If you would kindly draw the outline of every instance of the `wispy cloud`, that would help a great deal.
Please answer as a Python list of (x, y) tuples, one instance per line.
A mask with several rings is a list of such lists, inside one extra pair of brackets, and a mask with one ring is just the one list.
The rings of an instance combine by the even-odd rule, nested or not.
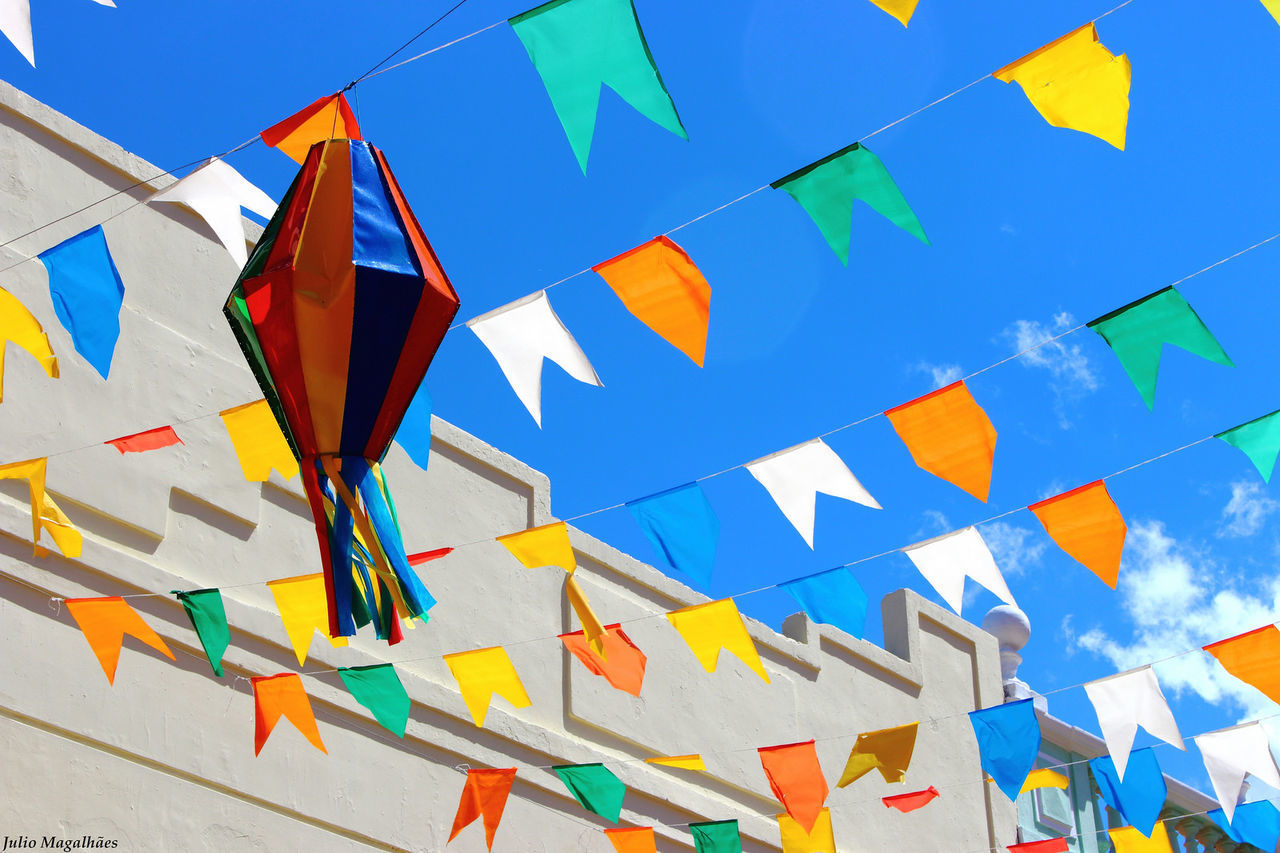
[(930, 376), (933, 384), (934, 389), (940, 388), (953, 383), (962, 378), (963, 374), (962, 368), (957, 364), (935, 364), (921, 360), (913, 366), (913, 370)]
[(1002, 332), (1002, 337), (1011, 344), (1014, 353), (1022, 353), (1020, 359), (1025, 366), (1047, 370), (1051, 376), (1050, 386), (1055, 396), (1055, 410), (1061, 427), (1068, 430), (1072, 425), (1067, 416), (1067, 404), (1097, 390), (1101, 382), (1079, 344), (1070, 342), (1070, 338), (1051, 340), (1056, 336), (1076, 326), (1076, 319), (1069, 312), (1061, 312), (1053, 316), (1051, 323), (1047, 325), (1035, 320), (1017, 320)]
[(1032, 530), (1000, 521), (995, 521), (981, 526), (979, 531), (992, 553), (1001, 572), (1007, 577), (1021, 575), (1026, 569), (1039, 565), (1046, 549), (1046, 543), (1035, 536)]
[(1222, 511), (1223, 527), (1218, 531), (1218, 536), (1233, 537), (1244, 537), (1253, 536), (1261, 530), (1269, 516), (1280, 510), (1280, 502), (1270, 498), (1257, 481), (1251, 480), (1244, 480), (1231, 483), (1231, 498)]

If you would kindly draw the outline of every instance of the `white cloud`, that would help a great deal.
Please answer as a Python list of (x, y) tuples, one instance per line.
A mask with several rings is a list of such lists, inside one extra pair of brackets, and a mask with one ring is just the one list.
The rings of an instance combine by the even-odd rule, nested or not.
[(1240, 588), (1206, 552), (1169, 537), (1159, 521), (1131, 524), (1118, 590), (1122, 605), (1133, 626), (1132, 638), (1126, 643), (1099, 627), (1075, 634), (1074, 626), (1064, 620), (1062, 628), (1068, 643), (1110, 661), (1120, 671), (1160, 660), (1156, 672), (1165, 691), (1175, 696), (1193, 692), (1209, 703), (1228, 704), (1239, 710), (1241, 721), (1275, 713), (1277, 706), (1255, 689), (1227, 674), (1209, 654), (1202, 652), (1182, 653), (1272, 622), (1280, 612), (1280, 574), (1260, 579), (1253, 589)]
[(928, 374), (931, 378), (935, 390), (960, 380), (963, 376), (962, 368), (957, 364), (933, 364), (925, 361), (920, 361), (913, 367), (913, 371)]
[(1069, 338), (1050, 340), (1077, 325), (1074, 316), (1067, 312), (1060, 312), (1052, 318), (1051, 325), (1046, 325), (1034, 320), (1017, 320), (1002, 332), (1002, 337), (1009, 341), (1015, 353), (1021, 353), (1020, 359), (1026, 366), (1048, 370), (1051, 376), (1050, 386), (1055, 396), (1055, 409), (1061, 428), (1068, 429), (1072, 424), (1066, 416), (1066, 404), (1097, 390), (1101, 383), (1080, 345), (1068, 343)]
[(1252, 536), (1261, 530), (1268, 516), (1280, 509), (1280, 502), (1269, 497), (1260, 484), (1254, 480), (1244, 480), (1231, 483), (1231, 498), (1221, 513), (1225, 525), (1218, 532), (1218, 536), (1241, 537)]
[(1040, 539), (1029, 529), (999, 521), (981, 525), (980, 531), (984, 540), (992, 552), (1001, 571), (1007, 577), (1021, 575), (1024, 570), (1039, 564), (1046, 548), (1046, 543)]

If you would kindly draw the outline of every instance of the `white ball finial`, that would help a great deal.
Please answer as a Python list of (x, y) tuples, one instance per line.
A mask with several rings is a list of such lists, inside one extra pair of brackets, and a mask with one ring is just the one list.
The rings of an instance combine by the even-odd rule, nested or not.
[(1020, 651), (1030, 639), (1031, 629), (1028, 617), (1023, 611), (1012, 605), (1001, 605), (991, 609), (984, 617), (981, 626), (986, 631), (996, 637), (1002, 651)]

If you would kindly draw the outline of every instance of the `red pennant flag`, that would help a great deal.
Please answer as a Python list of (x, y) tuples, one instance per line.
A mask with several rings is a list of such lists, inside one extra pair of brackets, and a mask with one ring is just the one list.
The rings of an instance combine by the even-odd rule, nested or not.
[(823, 809), (828, 792), (828, 788), (818, 760), (814, 740), (800, 743), (760, 748), (758, 752), (774, 795), (786, 809), (788, 814), (808, 833), (812, 833), (815, 824)]
[(925, 806), (940, 795), (934, 787), (931, 786), (925, 790), (881, 798), (883, 803), (887, 807), (894, 808), (904, 813), (910, 812)]
[(645, 673), (647, 658), (621, 629), (619, 624), (604, 626), (603, 648), (605, 653), (603, 658), (591, 648), (583, 630), (559, 635), (566, 648), (595, 675), (603, 675), (612, 687), (639, 697)]
[(455, 550), (451, 547), (447, 547), (408, 555), (407, 560), (410, 566), (417, 566), (443, 557)]
[(282, 673), (277, 675), (251, 678), (255, 699), (255, 756), (259, 753), (282, 715), (289, 719), (314, 747), (327, 754), (319, 733), (312, 708), (299, 676), (293, 673)]
[(114, 678), (125, 634), (135, 637), (171, 659), (176, 659), (164, 642), (121, 597), (100, 598), (69, 599), (65, 602), (70, 613), (77, 623), (106, 675), (110, 684), (114, 684)]
[(1009, 853), (1069, 853), (1068, 840), (1064, 837), (1059, 838), (1028, 842), (1008, 846)]
[(516, 768), (500, 769), (469, 769), (449, 839), (450, 843), (465, 827), (482, 815), (488, 849), (492, 849), (494, 837), (516, 774)]
[(112, 445), (122, 454), (130, 452), (144, 452), (183, 443), (171, 426), (164, 426), (158, 428), (110, 440), (104, 443)]

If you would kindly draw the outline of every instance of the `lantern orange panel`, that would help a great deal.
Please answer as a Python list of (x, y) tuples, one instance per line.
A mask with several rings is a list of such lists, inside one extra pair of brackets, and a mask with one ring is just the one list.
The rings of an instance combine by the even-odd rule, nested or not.
[(1280, 702), (1280, 630), (1273, 624), (1262, 628), (1205, 646), (1204, 650), (1212, 654), (1231, 675), (1253, 686), (1275, 702)]
[(985, 412), (976, 402), (964, 382), (960, 381), (884, 412), (919, 467), (958, 486), (985, 503), (988, 496), (997, 434)]
[(1111, 497), (1104, 482), (1100, 480), (1027, 507), (1039, 520), (1050, 537), (1069, 555), (1092, 571), (1112, 589), (1116, 587), (1127, 529), (1126, 523)]

